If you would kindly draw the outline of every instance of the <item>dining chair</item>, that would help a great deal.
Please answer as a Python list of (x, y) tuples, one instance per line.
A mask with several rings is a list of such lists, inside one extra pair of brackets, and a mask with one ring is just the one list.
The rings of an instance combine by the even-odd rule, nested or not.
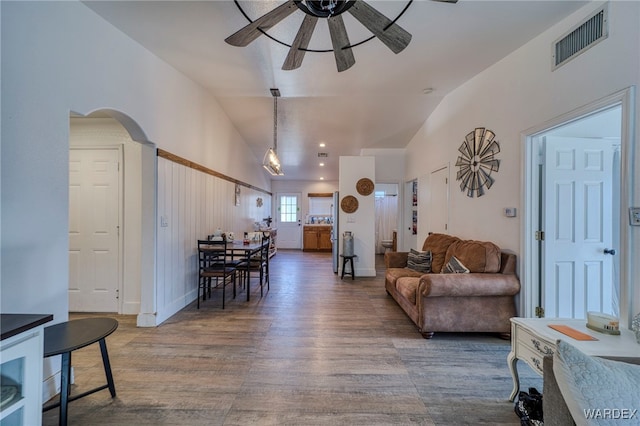
[(198, 240), (198, 252), (199, 270), (197, 302), (197, 307), (199, 310), (200, 302), (200, 289), (202, 289), (202, 301), (206, 300), (207, 296), (211, 297), (212, 284), (212, 280), (215, 279), (215, 288), (222, 288), (222, 309), (225, 309), (226, 287), (228, 283), (233, 283), (233, 297), (236, 298), (236, 279), (237, 269), (234, 263), (229, 261), (227, 254), (227, 241)]
[(263, 285), (267, 283), (267, 290), (269, 290), (269, 265), (268, 267), (269, 259), (270, 236), (263, 236), (262, 239), (261, 247), (257, 254), (248, 259), (248, 266), (246, 269), (248, 274), (246, 278), (248, 282), (251, 278), (251, 272), (254, 271), (259, 273), (259, 279), (261, 291), (261, 296), (263, 296)]

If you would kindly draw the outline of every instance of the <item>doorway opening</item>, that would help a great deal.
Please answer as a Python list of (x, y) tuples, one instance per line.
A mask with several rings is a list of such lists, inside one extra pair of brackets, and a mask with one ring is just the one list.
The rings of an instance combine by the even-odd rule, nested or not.
[(117, 111), (102, 110), (86, 115), (71, 113), (69, 128), (69, 172), (69, 312), (113, 312), (121, 314), (142, 314), (144, 305), (153, 306), (153, 279), (155, 235), (155, 147), (147, 142), (143, 132), (133, 120)]
[(417, 248), (418, 220), (418, 179), (414, 179), (404, 183), (403, 220), (402, 224), (403, 232), (401, 233), (402, 237), (402, 242), (400, 251), (409, 251), (410, 248)]
[(375, 254), (384, 254), (387, 249), (392, 249), (393, 247), (389, 247), (389, 242), (393, 244), (395, 232), (396, 236), (396, 246), (397, 244), (398, 218), (399, 199), (398, 201), (398, 183), (376, 183), (374, 191), (375, 231)]
[(628, 153), (630, 136), (629, 129), (631, 89), (572, 112), (525, 133), (525, 179), (523, 227), (523, 282), (527, 283), (522, 294), (521, 309), (526, 317), (540, 316), (545, 317), (585, 318), (588, 311), (604, 312), (619, 317), (623, 322), (629, 318), (629, 292), (627, 274), (629, 263), (629, 250), (621, 250), (627, 243), (622, 217), (628, 204), (628, 183), (624, 171)]

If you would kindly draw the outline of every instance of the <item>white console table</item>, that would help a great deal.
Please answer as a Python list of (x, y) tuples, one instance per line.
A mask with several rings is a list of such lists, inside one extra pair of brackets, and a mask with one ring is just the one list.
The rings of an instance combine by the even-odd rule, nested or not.
[[(560, 339), (566, 341), (588, 355), (608, 357), (640, 357), (640, 345), (636, 341), (635, 334), (627, 329), (621, 329), (621, 335), (611, 335), (586, 328), (586, 319), (532, 318), (511, 318), (511, 351), (508, 356), (508, 364), (515, 385), (509, 399), (512, 402), (519, 391), (519, 381), (516, 363), (518, 359), (525, 361), (533, 370), (542, 376), (543, 360), (544, 355), (553, 355), (556, 349), (556, 342)], [(594, 337), (599, 340), (577, 340), (549, 327), (556, 324), (568, 326), (576, 330)]]

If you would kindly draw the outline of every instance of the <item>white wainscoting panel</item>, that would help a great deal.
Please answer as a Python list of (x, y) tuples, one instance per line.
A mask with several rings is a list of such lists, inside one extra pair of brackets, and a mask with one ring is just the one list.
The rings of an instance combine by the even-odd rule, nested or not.
[[(224, 232), (233, 231), (237, 238), (242, 238), (244, 231), (253, 232), (253, 223), (269, 216), (271, 209), (271, 195), (240, 185), (240, 205), (235, 205), (235, 183), (210, 175), (160, 157), (158, 163), (156, 285), (157, 324), (159, 324), (195, 300), (197, 292), (197, 240), (205, 238), (219, 228)], [(258, 207), (257, 198), (263, 199), (262, 206)], [(215, 299), (210, 303), (217, 303)]]

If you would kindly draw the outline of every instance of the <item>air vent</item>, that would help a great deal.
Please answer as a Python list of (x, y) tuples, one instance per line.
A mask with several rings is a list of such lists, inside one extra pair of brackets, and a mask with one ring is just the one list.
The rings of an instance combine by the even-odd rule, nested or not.
[(318, 152), (318, 157), (321, 158), (326, 158), (328, 157), (328, 153), (324, 152)]
[(553, 71), (586, 50), (601, 41), (607, 38), (608, 32), (607, 6), (605, 5), (588, 17), (586, 21), (570, 30), (568, 33), (553, 43), (552, 49)]

